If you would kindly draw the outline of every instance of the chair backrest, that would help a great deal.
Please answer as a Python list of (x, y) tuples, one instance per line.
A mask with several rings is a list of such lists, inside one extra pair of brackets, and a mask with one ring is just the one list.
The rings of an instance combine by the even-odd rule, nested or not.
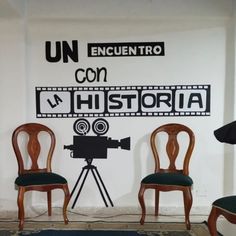
[[(155, 173), (158, 172), (180, 172), (186, 175), (189, 175), (189, 165), (190, 157), (191, 157), (195, 142), (195, 137), (193, 132), (191, 129), (184, 125), (175, 123), (170, 123), (161, 126), (157, 128), (152, 132), (150, 140), (152, 150), (154, 159), (155, 161)], [(165, 132), (168, 136), (165, 148), (166, 148), (166, 153), (168, 157), (169, 161), (169, 164), (167, 168), (161, 168), (160, 163), (160, 155), (159, 151), (157, 147), (158, 136), (161, 132)], [(178, 135), (182, 132), (188, 133), (187, 134), (188, 138), (188, 142), (187, 147), (185, 151), (183, 161), (183, 165), (182, 169), (177, 169), (176, 165), (176, 161), (179, 153), (181, 144), (180, 143), (178, 139)]]
[[(17, 159), (18, 165), (18, 174), (22, 174), (30, 172), (51, 172), (51, 163), (52, 157), (56, 142), (54, 132), (46, 126), (38, 123), (27, 123), (20, 126), (15, 129), (12, 135), (12, 143), (15, 154)], [(45, 164), (43, 168), (39, 167), (39, 158), (41, 150), (42, 145), (39, 139), (39, 132), (46, 132), (50, 138), (50, 143), (47, 149)], [(19, 137), (21, 133), (26, 133), (28, 137), (23, 139), (26, 143), (26, 150), (22, 149), (19, 143)], [(31, 159), (30, 167), (26, 167), (26, 163), (29, 158)]]

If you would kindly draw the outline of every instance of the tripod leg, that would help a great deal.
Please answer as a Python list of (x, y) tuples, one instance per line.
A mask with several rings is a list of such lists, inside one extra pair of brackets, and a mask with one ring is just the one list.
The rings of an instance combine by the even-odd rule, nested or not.
[(83, 180), (79, 190), (73, 203), (72, 208), (73, 209), (76, 203), (82, 189), (86, 179), (89, 171), (91, 169), (87, 169), (86, 173)]
[(114, 206), (112, 201), (105, 186), (104, 182), (103, 182), (101, 177), (96, 167), (95, 166), (95, 171), (102, 185), (108, 199), (112, 207)]
[[(91, 169), (93, 176), (99, 189), (99, 191), (101, 195), (106, 206), (107, 208), (108, 206), (108, 205), (105, 198), (101, 188), (98, 181), (93, 169)], [(96, 166), (95, 169), (96, 171)], [(96, 172), (97, 174), (97, 171)]]
[(70, 199), (74, 193), (75, 190), (80, 180), (85, 169), (86, 168), (83, 168), (77, 180), (75, 185), (74, 186), (72, 191), (70, 195)]

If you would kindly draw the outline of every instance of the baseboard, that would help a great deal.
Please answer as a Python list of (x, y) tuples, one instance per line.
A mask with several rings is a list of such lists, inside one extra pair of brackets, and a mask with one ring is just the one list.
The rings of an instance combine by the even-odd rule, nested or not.
[[(89, 215), (113, 215), (122, 214), (126, 215), (141, 214), (141, 208), (139, 207), (126, 207), (122, 206), (122, 207), (118, 206), (110, 207), (75, 207), (73, 210), (69, 205), (68, 210), (68, 211), (72, 212), (76, 212)], [(184, 208), (182, 207), (176, 207), (170, 206), (166, 207), (164, 206), (160, 206), (159, 213), (161, 215), (180, 216), (184, 216)], [(203, 206), (199, 206), (197, 207), (192, 207), (191, 210), (190, 215), (193, 215), (208, 216), (210, 211), (210, 207)], [(26, 211), (28, 215), (34, 215), (37, 213), (39, 214), (40, 212), (47, 211), (45, 204), (43, 205), (39, 205), (29, 206), (24, 210)], [(3, 209), (0, 209), (1, 218), (6, 218), (11, 217), (15, 215), (17, 215), (17, 209), (13, 210), (9, 210), (5, 209), (1, 208)], [(147, 214), (153, 214), (154, 210), (154, 207), (153, 207), (148, 206), (146, 210)], [(54, 205), (53, 207), (56, 208), (61, 208), (61, 206)]]

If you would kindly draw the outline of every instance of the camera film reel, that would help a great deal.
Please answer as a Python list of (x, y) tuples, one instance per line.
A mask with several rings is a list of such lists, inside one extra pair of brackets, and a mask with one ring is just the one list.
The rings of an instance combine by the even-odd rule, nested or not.
[(105, 135), (103, 134), (107, 133), (108, 129), (109, 129), (109, 125), (107, 121), (104, 119), (101, 118), (97, 119), (93, 122), (92, 127), (93, 132), (98, 135)]
[[(106, 134), (109, 128), (109, 124), (108, 123), (105, 119), (99, 118), (92, 123), (92, 129), (95, 134), (99, 136), (102, 135)], [(78, 134), (79, 135), (86, 135), (90, 130), (90, 124), (88, 120), (81, 118), (75, 121), (73, 126), (74, 132)]]
[(76, 120), (73, 126), (73, 128), (76, 134), (77, 133), (79, 135), (86, 135), (90, 130), (90, 123), (85, 119), (79, 119), (77, 120)]

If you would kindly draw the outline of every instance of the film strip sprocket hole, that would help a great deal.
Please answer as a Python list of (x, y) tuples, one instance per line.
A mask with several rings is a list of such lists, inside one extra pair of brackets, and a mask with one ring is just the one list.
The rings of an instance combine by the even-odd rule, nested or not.
[(65, 118), (88, 117), (132, 117), (136, 116), (141, 117), (166, 116), (210, 116), (210, 85), (168, 85), (164, 86), (110, 86), (88, 87), (35, 87), (36, 99), (36, 118)]

